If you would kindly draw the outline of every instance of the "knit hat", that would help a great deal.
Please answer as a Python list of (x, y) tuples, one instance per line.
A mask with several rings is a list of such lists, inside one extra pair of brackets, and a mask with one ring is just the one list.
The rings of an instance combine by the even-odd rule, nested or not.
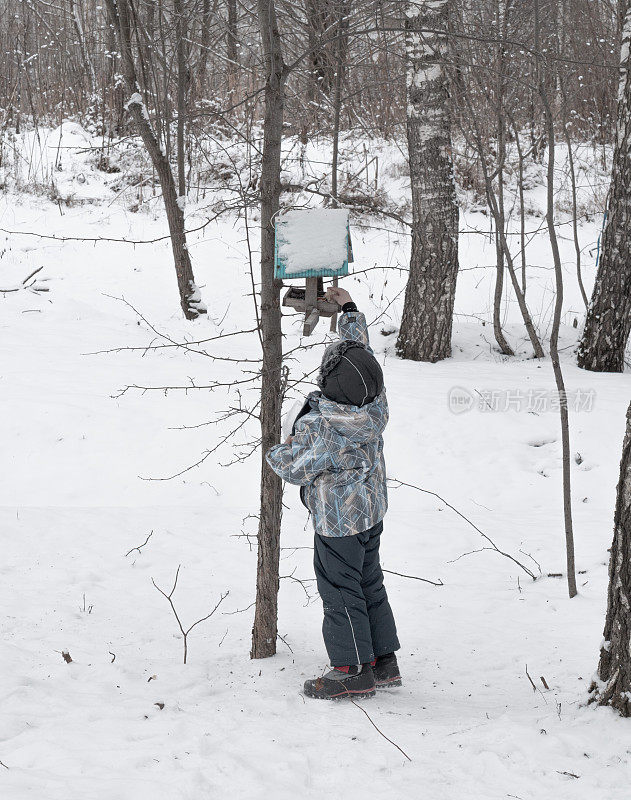
[(360, 407), (372, 402), (381, 392), (384, 386), (382, 369), (374, 356), (364, 347), (356, 342), (341, 340), (329, 346), (324, 354), (317, 383), (326, 398), (338, 403)]

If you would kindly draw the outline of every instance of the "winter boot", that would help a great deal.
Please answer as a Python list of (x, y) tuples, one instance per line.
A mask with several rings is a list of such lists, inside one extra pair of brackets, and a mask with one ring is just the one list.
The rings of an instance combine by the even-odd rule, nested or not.
[(395, 653), (390, 653), (377, 658), (373, 665), (373, 669), (376, 687), (380, 688), (401, 687), (402, 681)]
[(324, 676), (306, 681), (304, 685), (304, 694), (308, 697), (319, 699), (367, 698), (375, 695), (375, 680), (371, 664), (365, 664), (360, 667), (355, 666), (343, 667), (335, 667)]

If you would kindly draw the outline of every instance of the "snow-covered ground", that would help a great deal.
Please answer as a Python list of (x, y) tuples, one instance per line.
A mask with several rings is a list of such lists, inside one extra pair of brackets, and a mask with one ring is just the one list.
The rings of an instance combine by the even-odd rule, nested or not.
[[(181, 319), (168, 241), (134, 245), (105, 239), (154, 240), (166, 234), (158, 204), (134, 213), (104, 182), (98, 187), (86, 168), (74, 206), (12, 192), (0, 201), (0, 229), (102, 240), (90, 243), (0, 232), (0, 289), (13, 288), (38, 267), (37, 286), (50, 291), (0, 293), (1, 579), (0, 796), (9, 800), (95, 800), (234, 798), (415, 797), (450, 800), (627, 798), (631, 747), (630, 723), (585, 703), (601, 640), (617, 469), (630, 388), (629, 375), (593, 375), (575, 368), (572, 351), (582, 318), (569, 231), (561, 241), (567, 282), (563, 340), (567, 386), (577, 407), (571, 414), (574, 514), (580, 595), (570, 602), (563, 579), (546, 576), (565, 570), (559, 434), (550, 362), (534, 362), (513, 302), (507, 303), (506, 330), (519, 356), (507, 360), (496, 353), (490, 321), (494, 251), (487, 217), (470, 209), (462, 213), (461, 259), (453, 358), (435, 365), (399, 361), (393, 351), (402, 303), (408, 240), (395, 226), (373, 218), (353, 223), (354, 275), (344, 282), (369, 318), (373, 343), (384, 366), (392, 412), (386, 442), (389, 476), (439, 494), (508, 552), (541, 576), (535, 583), (511, 561), (488, 550), (477, 532), (438, 498), (392, 482), (383, 546), (385, 570), (442, 581), (442, 587), (389, 573), (387, 582), (400, 633), (404, 688), (355, 704), (319, 704), (300, 695), (301, 683), (327, 666), (319, 631), (321, 610), (312, 579), (310, 533), (295, 489), (288, 487), (283, 524), (278, 656), (258, 662), (248, 658), (255, 582), (259, 453), (228, 466), (258, 434), (253, 420), (195, 469), (187, 470), (242, 420), (234, 416), (211, 425), (239, 402), (236, 389), (151, 391), (123, 388), (178, 386), (244, 380), (252, 366), (169, 348), (142, 350), (159, 339), (149, 325), (176, 341), (205, 339), (254, 327), (254, 314), (245, 226), (228, 215), (189, 236), (195, 272), (210, 314), (190, 324)], [(529, 246), (529, 303), (545, 334), (553, 300), (553, 276), (545, 237), (537, 234)], [(227, 358), (259, 358), (258, 338), (248, 333), (206, 343), (207, 352)], [(151, 582), (169, 591), (181, 564), (174, 601), (185, 628), (208, 613), (229, 592), (213, 616), (190, 632), (187, 665), (182, 664), (183, 643), (170, 607)], [(581, 226), (586, 276), (591, 289), (599, 220)], [(317, 366), (321, 347), (298, 352), (290, 367), (295, 378)], [(300, 344), (300, 318), (286, 316), (286, 351)], [(240, 384), (242, 405), (254, 407), (257, 388)], [(309, 345), (328, 338), (322, 322)], [(71, 188), (73, 174), (61, 173), (57, 182)], [(191, 209), (190, 228), (202, 224)], [(256, 220), (249, 235), (256, 251)], [(533, 215), (529, 231), (543, 223)], [(380, 735), (371, 722), (412, 760)]]

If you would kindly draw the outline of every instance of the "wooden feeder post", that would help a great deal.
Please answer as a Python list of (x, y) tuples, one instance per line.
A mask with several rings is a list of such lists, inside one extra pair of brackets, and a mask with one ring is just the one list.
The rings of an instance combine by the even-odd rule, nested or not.
[(283, 279), (305, 278), (305, 287), (289, 286), (282, 302), (283, 306), (304, 312), (303, 336), (311, 335), (321, 317), (335, 317), (339, 310), (338, 304), (326, 300), (323, 284), (323, 277), (332, 277), (336, 286), (338, 276), (348, 275), (348, 265), (353, 259), (347, 209), (304, 209), (290, 210), (279, 216), (276, 222), (275, 261), (275, 277)]
[(320, 316), (318, 308), (318, 282), (322, 279), (311, 277), (306, 277), (305, 300), (305, 317), (303, 331), (303, 336), (310, 336), (319, 320)]

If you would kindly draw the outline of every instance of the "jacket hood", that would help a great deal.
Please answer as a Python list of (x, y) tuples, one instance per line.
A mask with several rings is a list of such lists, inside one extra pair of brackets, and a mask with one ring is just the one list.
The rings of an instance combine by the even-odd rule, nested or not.
[(378, 439), (383, 433), (389, 418), (388, 406), (385, 391), (382, 391), (380, 395), (371, 402), (361, 407), (338, 403), (327, 398), (318, 392), (311, 393), (310, 398), (317, 406), (322, 417), (330, 427), (342, 436), (356, 443), (368, 442)]

